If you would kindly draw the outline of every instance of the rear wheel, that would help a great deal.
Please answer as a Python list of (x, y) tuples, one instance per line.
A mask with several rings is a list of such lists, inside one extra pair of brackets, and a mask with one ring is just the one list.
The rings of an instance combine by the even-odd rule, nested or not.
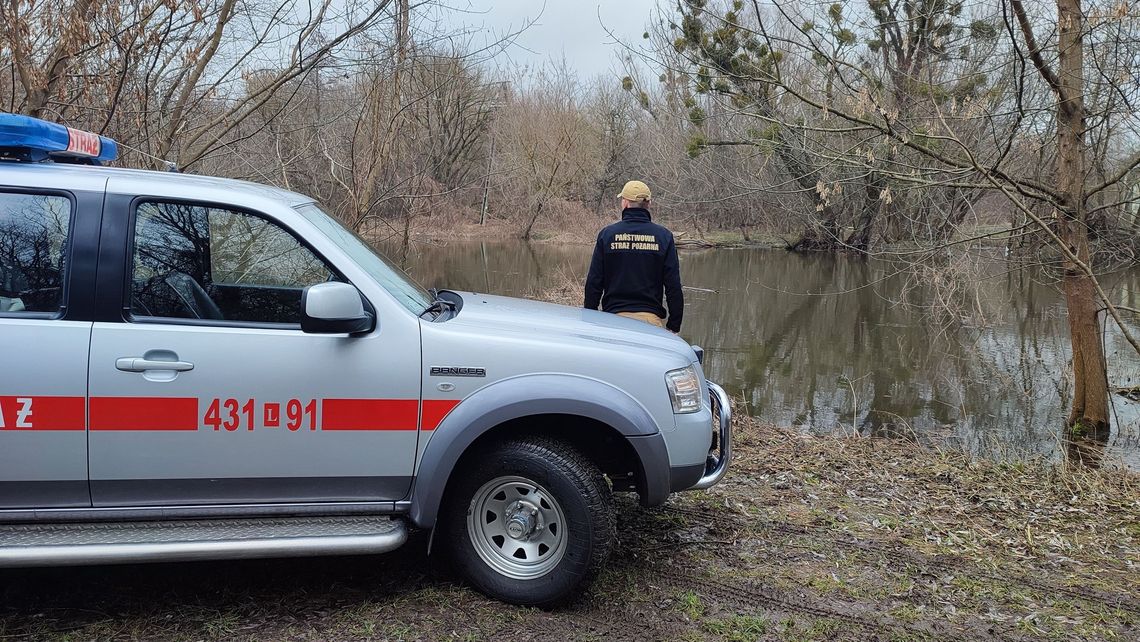
[(550, 606), (572, 599), (604, 565), (614, 541), (612, 498), (607, 484), (598, 467), (566, 443), (546, 438), (529, 438), (504, 442), (477, 455), (463, 470), (458, 471), (441, 524), (455, 565), (474, 586), (491, 597), (522, 605)]

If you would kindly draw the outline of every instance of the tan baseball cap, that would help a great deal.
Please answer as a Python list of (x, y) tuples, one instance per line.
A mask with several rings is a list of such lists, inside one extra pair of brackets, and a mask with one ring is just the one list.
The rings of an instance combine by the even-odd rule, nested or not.
[(651, 199), (651, 192), (649, 188), (644, 182), (634, 180), (626, 183), (618, 196), (627, 200), (636, 202), (639, 201), (647, 201)]

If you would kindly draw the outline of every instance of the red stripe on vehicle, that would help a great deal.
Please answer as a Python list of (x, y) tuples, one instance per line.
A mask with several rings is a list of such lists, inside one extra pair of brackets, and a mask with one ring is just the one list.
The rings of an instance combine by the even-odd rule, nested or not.
[(18, 396), (0, 396), (0, 430), (35, 431), (84, 431), (86, 427), (85, 397), (16, 395)]
[(198, 431), (199, 422), (197, 398), (143, 397), (92, 397), (89, 404), (90, 420), (90, 430), (97, 431)]
[(424, 400), (423, 403), (421, 425), (423, 430), (433, 430), (440, 424), (443, 419), (455, 406), (459, 404), (459, 400)]
[(415, 430), (417, 425), (418, 401), (414, 399), (323, 399), (321, 406), (321, 429), (329, 431), (350, 431)]

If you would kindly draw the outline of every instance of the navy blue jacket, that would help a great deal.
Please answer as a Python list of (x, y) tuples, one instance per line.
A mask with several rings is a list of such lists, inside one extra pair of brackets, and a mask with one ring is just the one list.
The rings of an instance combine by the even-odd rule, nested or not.
[(669, 308), (666, 327), (675, 332), (680, 330), (684, 305), (677, 252), (673, 237), (669, 230), (652, 222), (648, 211), (640, 208), (628, 208), (623, 211), (621, 221), (605, 227), (598, 235), (586, 281), (584, 308), (597, 309), (600, 303), (604, 312), (650, 312), (661, 318), (666, 318), (666, 310), (662, 303), (663, 291), (667, 299)]

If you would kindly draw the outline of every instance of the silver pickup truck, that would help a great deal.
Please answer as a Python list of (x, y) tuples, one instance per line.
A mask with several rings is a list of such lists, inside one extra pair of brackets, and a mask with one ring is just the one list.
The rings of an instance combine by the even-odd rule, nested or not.
[(99, 167), (116, 152), (110, 139), (19, 116), (0, 114), (0, 553), (0, 566), (34, 566), (390, 552), (405, 542), (409, 528), (432, 530), (431, 547), (445, 551), (465, 578), (488, 595), (517, 604), (550, 605), (570, 599), (604, 564), (616, 535), (611, 492), (635, 491), (644, 506), (660, 505), (671, 492), (709, 487), (722, 479), (731, 459), (731, 417), (726, 393), (703, 377), (700, 351), (663, 329), (605, 313), (471, 292), (425, 291), (305, 196), (253, 183), (180, 174)]

